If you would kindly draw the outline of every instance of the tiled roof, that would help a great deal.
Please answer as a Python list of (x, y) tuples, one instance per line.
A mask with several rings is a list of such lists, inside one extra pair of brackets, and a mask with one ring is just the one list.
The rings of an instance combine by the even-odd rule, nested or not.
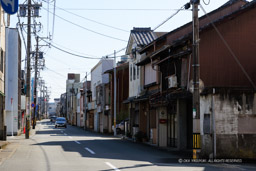
[(144, 46), (150, 43), (156, 39), (157, 38), (153, 31), (149, 28), (133, 28), (133, 30), (131, 30), (131, 34), (134, 39), (134, 40), (138, 46)]

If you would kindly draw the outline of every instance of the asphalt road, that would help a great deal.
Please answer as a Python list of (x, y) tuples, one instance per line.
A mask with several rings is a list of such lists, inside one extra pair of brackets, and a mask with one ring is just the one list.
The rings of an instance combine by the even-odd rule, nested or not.
[(67, 128), (54, 128), (54, 125), (47, 120), (45, 120), (37, 124), (36, 132), (27, 140), (21, 136), (10, 140), (13, 145), (9, 147), (10, 152), (9, 156), (0, 164), (0, 170), (3, 171), (108, 171), (113, 170), (117, 171), (128, 170), (148, 171), (150, 170), (154, 171), (187, 170), (199, 171), (224, 170), (256, 170), (256, 167), (252, 165), (226, 164), (213, 164), (191, 163), (179, 163), (177, 159), (182, 158), (179, 153), (168, 152), (146, 145), (132, 142), (111, 136), (88, 132), (76, 127), (70, 126)]

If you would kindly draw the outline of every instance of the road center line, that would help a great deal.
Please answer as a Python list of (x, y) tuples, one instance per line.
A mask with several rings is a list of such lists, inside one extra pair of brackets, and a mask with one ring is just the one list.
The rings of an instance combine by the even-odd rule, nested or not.
[(78, 144), (82, 144), (80, 142), (76, 141), (74, 141)]
[(105, 164), (106, 164), (110, 167), (116, 171), (121, 171), (115, 167), (115, 166), (108, 162), (105, 162)]
[(95, 154), (95, 152), (90, 149), (86, 147), (85, 150), (86, 150), (92, 154)]

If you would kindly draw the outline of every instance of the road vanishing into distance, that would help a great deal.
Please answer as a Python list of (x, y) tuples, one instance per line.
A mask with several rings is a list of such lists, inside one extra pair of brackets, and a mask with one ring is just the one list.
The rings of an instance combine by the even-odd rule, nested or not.
[(136, 143), (116, 137), (86, 131), (80, 128), (68, 125), (68, 128), (54, 128), (54, 124), (47, 120), (43, 120), (37, 124), (36, 130), (31, 134), (30, 139), (25, 139), (24, 136), (19, 136), (9, 139), (11, 143), (5, 151), (0, 152), (0, 156), (7, 152), (11, 153), (6, 158), (6, 159), (0, 162), (0, 171), (112, 171), (134, 170), (141, 171), (161, 171), (180, 170), (184, 171), (191, 170), (195, 171), (234, 170), (256, 170), (255, 165), (243, 164), (225, 164), (179, 163), (178, 160), (183, 157), (177, 152), (172, 152), (165, 150), (161, 150), (155, 147), (154, 147), (140, 143)]

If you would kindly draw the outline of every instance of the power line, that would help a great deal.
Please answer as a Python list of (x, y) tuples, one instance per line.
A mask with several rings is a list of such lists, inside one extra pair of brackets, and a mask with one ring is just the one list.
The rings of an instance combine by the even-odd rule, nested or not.
[[(125, 40), (121, 39), (111, 36), (101, 33), (95, 31), (87, 28), (78, 24), (75, 23), (64, 18), (59, 16), (60, 15), (55, 14), (55, 16), (67, 22), (83, 29), (96, 34), (106, 37), (116, 40), (123, 41), (124, 42), (128, 42)], [(45, 8), (43, 7), (41, 7), (45, 10), (48, 11), (52, 14), (54, 14)]]
[[(100, 25), (102, 25), (106, 27), (107, 27), (121, 31), (125, 32), (129, 32), (129, 31), (119, 28), (109, 25), (96, 21), (82, 16), (71, 12), (62, 8), (58, 7), (55, 5), (54, 8), (55, 10), (56, 8), (66, 12), (68, 13), (84, 19), (88, 21), (90, 21), (96, 23)], [(55, 16), (55, 13), (54, 14)]]
[(116, 8), (114, 9), (113, 7), (112, 9), (110, 8), (111, 9), (97, 8), (99, 9), (95, 8), (64, 8), (62, 9), (73, 11), (177, 11), (181, 9), (152, 9), (154, 8), (149, 9), (145, 9), (139, 8), (137, 9), (133, 8), (135, 9), (129, 8), (121, 8), (123, 9), (119, 8), (120, 9)]
[(97, 58), (85, 56), (72, 53), (62, 49), (50, 43), (45, 40), (40, 38), (42, 40), (49, 45), (61, 51), (70, 55), (71, 55), (82, 58), (89, 59), (103, 59), (101, 58)]
[[(48, 7), (47, 20), (47, 37), (49, 33), (49, 10), (50, 12), (49, 8), (49, 4), (51, 3), (48, 3), (47, 9)], [(48, 1), (49, 1), (50, 0), (48, 0)], [(45, 2), (46, 2), (46, 1), (45, 0)]]
[(54, 73), (62, 77), (66, 78), (67, 77), (55, 71), (50, 69), (51, 68), (46, 67), (45, 68)]
[(160, 27), (164, 24), (169, 20), (179, 13), (182, 9), (183, 10), (185, 5), (182, 6), (182, 7), (169, 17), (157, 26), (153, 29), (154, 31)]
[[(52, 35), (51, 39), (53, 40), (54, 32), (55, 23), (55, 19), (56, 5), (56, 1), (58, 0), (54, 0), (54, 6), (53, 19), (52, 33)], [(49, 2), (48, 3), (49, 5)]]
[(64, 46), (52, 41), (51, 40), (51, 44), (54, 44), (62, 48), (67, 49), (70, 51), (73, 51), (71, 52), (82, 54), (86, 56), (95, 57), (97, 58), (97, 56), (93, 55), (87, 54), (73, 50)]
[[(177, 9), (177, 12), (176, 12), (169, 17), (157, 26), (152, 30), (154, 31), (164, 24), (169, 20), (179, 13), (181, 10), (187, 10), (183, 8), (186, 6), (184, 5), (188, 5), (187, 4), (183, 5), (180, 9)], [(118, 53), (126, 49), (126, 47), (125, 47), (121, 49), (117, 51), (115, 52)], [(110, 54), (105, 56), (110, 56), (114, 55), (114, 53), (112, 53)]]

